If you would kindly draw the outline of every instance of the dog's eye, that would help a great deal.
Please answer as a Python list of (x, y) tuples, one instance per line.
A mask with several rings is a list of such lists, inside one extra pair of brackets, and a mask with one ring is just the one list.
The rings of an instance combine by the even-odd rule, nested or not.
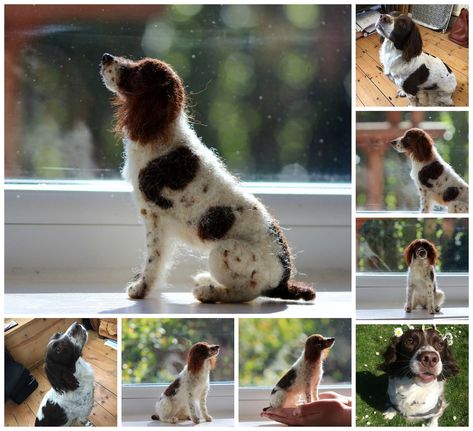
[(414, 340), (412, 337), (410, 337), (406, 339), (406, 344), (410, 345), (414, 344), (415, 341)]

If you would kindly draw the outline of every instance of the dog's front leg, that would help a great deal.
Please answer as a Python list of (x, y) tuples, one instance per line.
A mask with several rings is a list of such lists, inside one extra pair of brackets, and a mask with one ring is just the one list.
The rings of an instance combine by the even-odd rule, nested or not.
[(435, 314), (435, 296), (434, 287), (432, 283), (428, 283), (427, 286), (427, 308), (430, 314)]
[(207, 386), (203, 392), (202, 390), (202, 393), (199, 402), (200, 400), (200, 407), (201, 413), (206, 422), (210, 422), (214, 419), (210, 416), (208, 412), (206, 403), (207, 401), (208, 392), (208, 388)]
[(146, 251), (145, 260), (142, 271), (128, 284), (127, 289), (128, 296), (133, 299), (142, 299), (149, 295), (157, 280), (164, 276), (166, 265), (169, 261), (172, 254), (172, 246), (166, 239), (165, 232), (160, 223), (159, 216), (155, 213), (142, 209), (141, 211), (146, 229)]
[(413, 307), (413, 294), (415, 286), (411, 283), (408, 283), (406, 295), (405, 311), (408, 313), (409, 313), (412, 311)]
[(421, 212), (424, 213), (429, 213), (431, 212), (433, 203), (431, 199), (427, 196), (427, 192), (423, 189), (421, 189), (420, 192), (420, 202)]
[(196, 401), (192, 396), (192, 394), (189, 390), (189, 398), (188, 400), (189, 404), (190, 416), (193, 423), (198, 424), (200, 423), (200, 419), (196, 408)]

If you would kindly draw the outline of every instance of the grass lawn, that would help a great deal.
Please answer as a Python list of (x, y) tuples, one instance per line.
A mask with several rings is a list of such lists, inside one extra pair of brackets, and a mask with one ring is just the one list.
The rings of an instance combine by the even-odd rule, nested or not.
[[(388, 381), (387, 376), (376, 368), (382, 361), (382, 356), (394, 332), (394, 327), (402, 327), (403, 331), (407, 331), (407, 326), (399, 324), (391, 325), (356, 325), (356, 426), (411, 426), (416, 425), (421, 426), (424, 422), (408, 422), (398, 414), (390, 421), (384, 420), (382, 415), (386, 407), (386, 397)], [(461, 371), (454, 377), (447, 380), (445, 391), (446, 399), (449, 404), (439, 422), (439, 426), (468, 426), (468, 410), (469, 406), (468, 393), (468, 325), (437, 325), (437, 330), (441, 333), (450, 332), (453, 336), (453, 344), (451, 348)], [(421, 325), (413, 325), (417, 328)]]

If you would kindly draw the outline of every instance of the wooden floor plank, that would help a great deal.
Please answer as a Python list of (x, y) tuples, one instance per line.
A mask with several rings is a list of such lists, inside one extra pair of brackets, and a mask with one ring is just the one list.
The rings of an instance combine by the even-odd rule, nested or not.
[(116, 394), (108, 390), (101, 385), (100, 384), (96, 384), (94, 395), (95, 401), (111, 414), (116, 416), (117, 408), (117, 399)]
[(116, 426), (117, 422), (117, 416), (110, 413), (99, 404), (95, 403), (89, 419), (95, 426)]
[[(397, 87), (383, 72), (379, 57), (380, 40), (378, 34), (373, 34), (365, 38), (361, 38), (356, 41), (356, 80), (357, 84), (356, 95), (356, 106), (408, 106), (408, 99), (397, 97)], [(440, 58), (451, 67), (457, 78), (457, 88), (453, 96), (455, 106), (468, 106), (468, 50), (450, 41), (447, 34), (443, 34), (420, 26), (420, 30), (424, 40), (424, 50)]]

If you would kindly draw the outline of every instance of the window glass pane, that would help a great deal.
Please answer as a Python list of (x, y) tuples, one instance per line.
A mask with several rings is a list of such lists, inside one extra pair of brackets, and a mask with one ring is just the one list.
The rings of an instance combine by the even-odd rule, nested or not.
[(450, 218), (435, 219), (377, 219), (373, 220), (357, 219), (357, 270), (363, 272), (406, 272), (407, 268), (404, 261), (403, 252), (411, 241), (422, 238), (431, 241), (437, 248), (439, 255), (437, 267), (440, 272), (468, 272), (468, 219)]
[(253, 319), (239, 319), (239, 379), (241, 387), (262, 386), (273, 387), (302, 353), (307, 336), (318, 333), (326, 337), (335, 337), (335, 342), (325, 362), (323, 379), (322, 384), (346, 383), (351, 381), (351, 319)]
[(167, 384), (173, 381), (186, 364), (188, 352), (193, 344), (202, 341), (220, 345), (220, 352), (217, 358), (217, 366), (210, 374), (211, 381), (234, 381), (234, 319), (183, 319), (179, 318), (163, 319), (136, 318), (136, 319), (122, 319), (122, 381), (126, 384), (155, 383)]
[(433, 137), (438, 151), (442, 158), (454, 168), (461, 178), (468, 182), (468, 112), (395, 112), (357, 112), (356, 153), (357, 209), (364, 211), (393, 211), (400, 210), (419, 211), (419, 193), (410, 175), (411, 169), (411, 163), (406, 154), (401, 154), (391, 148), (390, 141), (403, 135), (405, 131), (413, 127), (418, 127), (424, 129)]
[(137, 59), (145, 56), (158, 57), (170, 63), (184, 79), (190, 98), (190, 109), (197, 133), (208, 146), (216, 149), (234, 173), (250, 181), (350, 182), (350, 22), (350, 6), (336, 5), (118, 5), (114, 6), (82, 5), (27, 6), (9, 5), (6, 9), (5, 39), (6, 113), (6, 178), (79, 179), (118, 178), (123, 151), (121, 142), (112, 135), (112, 110), (109, 93), (103, 85), (99, 76), (98, 65), (103, 53), (108, 52)]

